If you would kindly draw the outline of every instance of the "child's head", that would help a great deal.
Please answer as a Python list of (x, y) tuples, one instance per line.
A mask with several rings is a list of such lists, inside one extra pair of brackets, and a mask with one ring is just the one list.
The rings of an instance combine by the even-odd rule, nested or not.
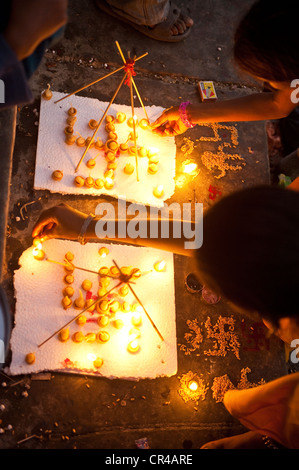
[(200, 280), (216, 292), (241, 309), (252, 313), (256, 312), (271, 323), (274, 327), (278, 327), (280, 318), (287, 317), (293, 317), (299, 322), (299, 193), (277, 187), (266, 186), (246, 189), (223, 198), (205, 213), (203, 224), (203, 244), (196, 254)]
[(259, 0), (251, 9), (241, 22), (236, 32), (235, 37), (234, 56), (237, 63), (242, 69), (251, 75), (269, 82), (290, 82), (294, 79), (299, 79), (299, 62), (298, 58), (299, 44), (298, 26), (299, 10), (299, 0), (285, 0), (281, 2), (276, 2), (272, 0)]

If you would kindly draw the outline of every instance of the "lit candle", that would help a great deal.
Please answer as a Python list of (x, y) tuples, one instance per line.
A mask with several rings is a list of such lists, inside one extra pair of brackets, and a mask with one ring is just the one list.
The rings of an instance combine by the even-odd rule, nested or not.
[(142, 322), (142, 318), (140, 313), (135, 313), (137, 314), (133, 315), (131, 321), (133, 325), (137, 327), (140, 326)]
[(96, 357), (93, 362), (93, 364), (95, 368), (99, 368), (102, 367), (103, 363), (104, 362), (102, 358), (98, 357)]
[(154, 188), (153, 193), (155, 197), (160, 198), (164, 195), (164, 190), (163, 185), (159, 185)]
[(159, 149), (154, 147), (149, 147), (148, 150), (148, 156), (149, 158), (153, 157), (157, 155), (159, 151)]
[(93, 362), (94, 361), (96, 360), (96, 355), (91, 353), (90, 352), (87, 356), (88, 360)]
[(163, 259), (163, 261), (155, 263), (154, 265), (154, 269), (158, 272), (162, 272), (166, 270), (166, 263)]
[(43, 260), (45, 257), (45, 253), (42, 249), (42, 245), (40, 242), (33, 250), (33, 255), (36, 260)]
[(146, 119), (141, 119), (139, 123), (139, 125), (142, 129), (146, 129), (149, 125), (149, 121)]
[(131, 341), (135, 340), (141, 336), (141, 332), (139, 328), (135, 327), (134, 327), (130, 329), (129, 334), (130, 335), (129, 338)]
[(127, 122), (128, 126), (132, 128), (133, 128), (134, 124), (135, 124), (136, 127), (138, 123), (138, 119), (136, 115), (133, 115), (135, 116), (129, 118)]
[(99, 255), (104, 258), (105, 257), (109, 254), (109, 249), (106, 247), (101, 247), (99, 250)]
[(130, 353), (137, 353), (139, 351), (140, 347), (139, 343), (136, 339), (134, 340), (129, 343), (127, 348)]
[(183, 162), (182, 169), (183, 173), (188, 174), (194, 174), (196, 172), (197, 168), (198, 167), (196, 163), (192, 162), (185, 162), (184, 164)]
[(196, 391), (198, 388), (198, 383), (195, 381), (190, 381), (188, 385), (188, 388), (192, 391)]
[(112, 189), (114, 185), (114, 184), (113, 180), (109, 177), (108, 176), (105, 180), (105, 181), (104, 185), (107, 190)]
[(41, 240), (38, 238), (34, 238), (33, 241), (33, 246), (35, 247), (39, 247), (41, 244)]

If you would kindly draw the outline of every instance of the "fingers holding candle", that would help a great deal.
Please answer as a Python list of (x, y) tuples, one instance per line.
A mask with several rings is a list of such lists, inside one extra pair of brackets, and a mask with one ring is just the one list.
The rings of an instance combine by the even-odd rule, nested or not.
[(157, 134), (161, 136), (175, 136), (183, 133), (189, 128), (184, 125), (180, 118), (179, 107), (172, 107), (167, 109), (157, 118), (155, 122), (150, 125), (152, 132)]
[(33, 255), (35, 259), (41, 261), (45, 259), (45, 252), (41, 249), (42, 245), (40, 243), (39, 247), (34, 247), (33, 251)]
[(155, 271), (159, 272), (163, 272), (166, 271), (166, 263), (163, 259), (163, 261), (157, 262), (154, 264), (154, 267)]
[(86, 214), (76, 210), (65, 204), (62, 204), (46, 210), (41, 214), (32, 231), (32, 237), (41, 239), (44, 241), (50, 238), (67, 238), (73, 240), (77, 238), (83, 223), (87, 216)]

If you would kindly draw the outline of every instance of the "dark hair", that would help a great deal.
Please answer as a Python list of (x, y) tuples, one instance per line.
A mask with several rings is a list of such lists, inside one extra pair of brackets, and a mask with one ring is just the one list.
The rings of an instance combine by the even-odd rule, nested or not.
[(299, 78), (299, 37), (298, 32), (299, 0), (285, 0), (281, 2), (270, 0), (259, 0), (251, 9), (239, 25), (235, 34), (234, 57), (239, 67), (251, 75), (265, 79), (267, 81), (291, 81)]
[(249, 312), (257, 312), (277, 327), (279, 318), (288, 317), (294, 317), (299, 321), (299, 194), (294, 191), (277, 187), (263, 186), (244, 190), (225, 197), (208, 210), (203, 219), (203, 244), (196, 255), (200, 276), (214, 291), (233, 303)]

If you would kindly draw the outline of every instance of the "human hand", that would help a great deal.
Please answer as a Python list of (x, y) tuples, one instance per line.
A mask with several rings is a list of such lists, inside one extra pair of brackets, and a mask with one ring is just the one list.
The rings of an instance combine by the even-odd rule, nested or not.
[(84, 221), (89, 216), (79, 211), (78, 211), (63, 203), (53, 207), (44, 211), (40, 216), (33, 229), (32, 234), (32, 238), (38, 238), (44, 241), (50, 238), (56, 238), (69, 239), (73, 240), (78, 238)]
[(4, 33), (4, 36), (7, 42), (14, 51), (20, 61), (30, 56), (41, 42), (53, 34), (67, 22), (67, 12), (68, 0), (12, 0), (12, 7), (10, 21)]
[(165, 110), (161, 115), (155, 122), (151, 124), (152, 131), (157, 134), (161, 136), (175, 136), (183, 133), (188, 130), (188, 127), (184, 125), (180, 118), (179, 107), (172, 107)]
[(211, 441), (203, 445), (200, 449), (261, 449), (266, 449), (262, 436), (258, 433), (253, 431), (249, 431), (242, 434), (232, 436), (225, 438), (220, 439), (213, 441)]

